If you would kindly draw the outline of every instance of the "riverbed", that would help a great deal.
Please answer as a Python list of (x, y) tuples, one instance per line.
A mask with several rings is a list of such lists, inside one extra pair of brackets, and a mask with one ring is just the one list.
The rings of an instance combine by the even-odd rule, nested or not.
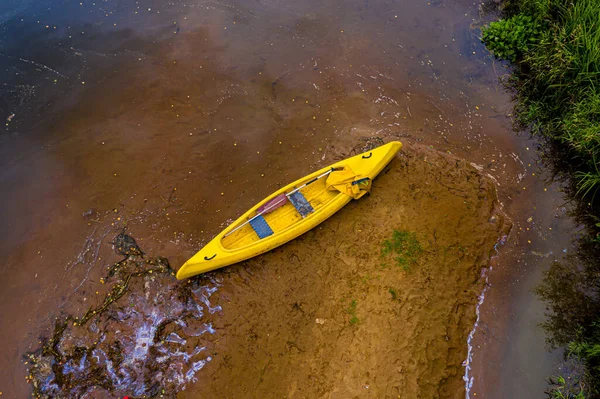
[[(106, 266), (121, 259), (111, 248), (111, 240), (125, 228), (149, 255), (166, 257), (175, 269), (229, 222), (277, 187), (330, 163), (367, 137), (401, 140), (406, 146), (423, 145), (466, 161), (496, 184), (500, 208), (514, 224), (505, 246), (498, 249), (489, 278), (478, 327), (471, 342), (473, 359), (466, 383), (468, 395), (488, 397), (541, 397), (559, 354), (545, 351), (543, 333), (537, 326), (545, 309), (530, 292), (551, 260), (569, 249), (569, 236), (573, 228), (562, 207), (560, 188), (548, 182), (533, 141), (512, 131), (511, 97), (497, 81), (508, 71), (490, 57), (477, 37), (484, 17), (479, 4), (467, 1), (347, 2), (262, 2), (46, 1), (9, 1), (0, 6), (2, 82), (0, 104), (6, 123), (1, 139), (2, 224), (0, 252), (3, 256), (0, 335), (2, 339), (0, 389), (7, 397), (25, 397), (30, 390), (23, 355), (39, 347), (39, 336), (48, 337), (61, 313), (83, 314), (95, 295), (101, 295)], [(194, 374), (201, 385), (203, 369)]]

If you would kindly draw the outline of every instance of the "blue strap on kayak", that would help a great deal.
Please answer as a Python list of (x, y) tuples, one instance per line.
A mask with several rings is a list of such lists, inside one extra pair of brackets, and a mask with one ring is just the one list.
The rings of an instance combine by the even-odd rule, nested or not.
[(303, 218), (314, 211), (313, 207), (310, 204), (300, 191), (297, 191), (287, 197), (301, 215)]
[(252, 227), (255, 231), (259, 237), (261, 239), (265, 238), (273, 234), (273, 232), (271, 228), (261, 214), (253, 219), (249, 222)]

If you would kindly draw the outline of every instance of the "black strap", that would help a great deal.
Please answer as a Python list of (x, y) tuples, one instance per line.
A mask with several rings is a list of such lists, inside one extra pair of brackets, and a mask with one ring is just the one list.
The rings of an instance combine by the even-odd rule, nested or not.
[(370, 178), (368, 177), (364, 177), (366, 178), (362, 178), (358, 180), (352, 182), (351, 185), (356, 185), (370, 180)]

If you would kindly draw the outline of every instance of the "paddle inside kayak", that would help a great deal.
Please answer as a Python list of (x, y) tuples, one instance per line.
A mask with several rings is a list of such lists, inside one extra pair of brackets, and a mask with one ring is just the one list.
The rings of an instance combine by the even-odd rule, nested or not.
[(393, 158), (402, 147), (400, 142), (394, 141), (369, 151), (338, 162), (295, 181), (275, 192), (257, 204), (225, 229), (184, 264), (177, 272), (177, 278), (182, 279), (230, 265), (253, 257), (269, 251), (299, 236), (313, 228), (338, 211), (352, 199), (358, 199), (371, 190), (371, 182)]

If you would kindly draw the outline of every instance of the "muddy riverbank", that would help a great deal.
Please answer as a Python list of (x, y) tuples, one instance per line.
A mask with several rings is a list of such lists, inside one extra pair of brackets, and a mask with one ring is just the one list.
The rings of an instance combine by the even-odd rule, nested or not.
[[(216, 330), (227, 331), (214, 345), (213, 360), (204, 371), (206, 378), (192, 384), (182, 397), (324, 397), (329, 398), (366, 397), (464, 397), (463, 377), (467, 335), (475, 320), (475, 304), (483, 286), (481, 275), (488, 266), (497, 241), (507, 234), (510, 226), (496, 208), (496, 195), (492, 182), (464, 161), (426, 148), (408, 146), (376, 180), (370, 197), (349, 205), (321, 226), (289, 244), (268, 254), (224, 270), (222, 287), (216, 297), (223, 308), (223, 315), (216, 323)], [(391, 239), (394, 230), (414, 233), (424, 249), (404, 271), (391, 256), (380, 256), (383, 241)]]
[[(504, 243), (512, 225), (499, 210), (494, 183), (463, 160), (415, 144), (405, 148), (377, 178), (371, 196), (351, 204), (323, 224), (298, 239), (267, 254), (184, 283), (177, 283), (164, 267), (166, 260), (121, 264), (100, 281), (108, 286), (90, 298), (90, 312), (62, 321), (40, 356), (31, 357), (33, 382), (40, 397), (157, 394), (182, 397), (429, 397), (463, 397), (468, 334), (475, 321), (475, 310), (497, 243)], [(385, 241), (404, 248), (412, 244), (413, 252), (384, 253)]]

